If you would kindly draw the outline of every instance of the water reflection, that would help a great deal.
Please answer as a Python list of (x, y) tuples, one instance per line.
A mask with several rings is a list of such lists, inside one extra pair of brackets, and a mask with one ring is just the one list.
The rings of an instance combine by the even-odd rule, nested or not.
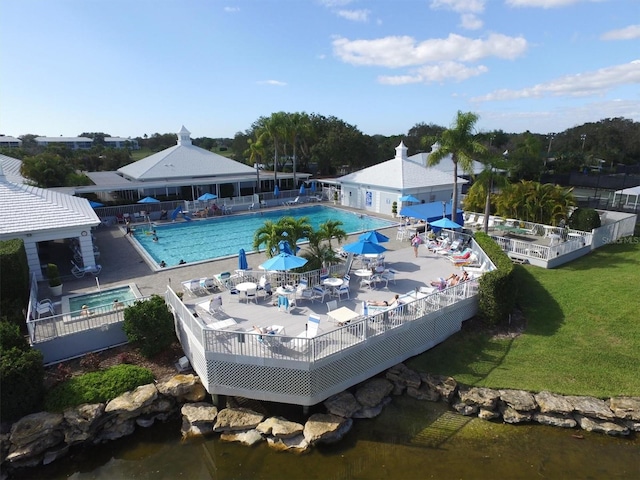
[(421, 402), (403, 396), (395, 398), (377, 419), (355, 421), (353, 430), (338, 444), (321, 446), (301, 455), (272, 451), (265, 443), (253, 448), (221, 442), (216, 438), (183, 442), (178, 439), (179, 421), (139, 431), (132, 437), (82, 451), (36, 471), (27, 472), (14, 478), (34, 478), (87, 480), (92, 479), (142, 479), (249, 480), (279, 478), (313, 480), (462, 478), (482, 479), (577, 478), (638, 478), (640, 474), (640, 442), (636, 436), (632, 439), (608, 437), (604, 435), (530, 424), (517, 426), (488, 422), (454, 414), (442, 403)]

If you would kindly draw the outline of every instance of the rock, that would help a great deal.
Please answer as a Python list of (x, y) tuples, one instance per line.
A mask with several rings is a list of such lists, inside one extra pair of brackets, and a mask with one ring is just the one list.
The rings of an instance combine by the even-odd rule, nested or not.
[(538, 406), (532, 393), (526, 391), (505, 389), (506, 390), (499, 390), (500, 400), (515, 410), (522, 412), (530, 412), (536, 410)]
[(356, 399), (354, 395), (346, 391), (344, 391), (330, 397), (324, 401), (324, 405), (330, 414), (342, 417), (349, 418), (356, 412), (362, 408), (362, 406)]
[(623, 424), (632, 431), (639, 432), (640, 432), (640, 422), (635, 421), (631, 420), (622, 420)]
[(500, 417), (500, 413), (491, 409), (484, 408), (480, 408), (478, 412), (478, 417), (484, 420), (491, 420), (496, 419)]
[(309, 444), (306, 440), (303, 434), (301, 434), (291, 438), (273, 437), (267, 437), (267, 442), (269, 446), (274, 449), (279, 451), (294, 450), (298, 452), (303, 452), (308, 450)]
[(355, 398), (362, 407), (374, 407), (380, 404), (383, 400), (386, 397), (393, 391), (394, 387), (392, 382), (383, 378), (375, 378), (366, 382), (355, 391)]
[(346, 433), (352, 428), (353, 420), (349, 418), (345, 418), (330, 414), (314, 414), (306, 422), (304, 428), (304, 437), (311, 446), (318, 443), (333, 443), (341, 440)]
[(419, 388), (411, 387), (407, 387), (407, 395), (411, 397), (419, 400), (423, 400), (435, 402), (439, 401), (441, 397), (439, 393), (425, 384), (422, 384)]
[(400, 363), (387, 370), (385, 376), (389, 380), (403, 389), (409, 386), (416, 388), (419, 388), (421, 382), (420, 375), (416, 372), (408, 368), (404, 364)]
[(370, 418), (374, 418), (378, 416), (386, 405), (391, 402), (391, 397), (385, 397), (380, 404), (374, 407), (364, 407), (353, 414), (351, 418), (357, 419)]
[(458, 385), (455, 379), (451, 377), (441, 375), (425, 374), (421, 373), (420, 376), (422, 384), (426, 384), (428, 388), (438, 393), (446, 402), (451, 403), (452, 400), (458, 388)]
[(494, 390), (482, 387), (460, 387), (458, 393), (461, 401), (468, 405), (476, 405), (479, 407), (484, 407), (490, 409), (495, 409), (498, 400), (500, 395), (496, 390)]
[(532, 417), (532, 420), (540, 424), (558, 427), (567, 428), (575, 428), (577, 424), (576, 420), (571, 416), (566, 416), (565, 414), (549, 412), (545, 413), (535, 412)]
[(247, 446), (251, 446), (259, 442), (265, 441), (260, 433), (254, 429), (249, 429), (251, 430), (241, 431), (225, 432), (220, 435), (220, 440), (230, 442), (234, 442), (241, 443)]
[(144, 415), (146, 416), (142, 416), (135, 419), (135, 424), (143, 428), (148, 428), (152, 426), (155, 422), (156, 417), (154, 416), (150, 416)]
[(11, 428), (10, 435), (10, 441), (12, 445), (11, 450), (19, 449), (24, 446), (40, 440), (45, 437), (62, 428), (62, 423), (65, 417), (60, 413), (38, 412), (24, 417), (14, 423)]
[(95, 433), (101, 422), (101, 418), (105, 410), (105, 403), (99, 403), (97, 404), (85, 404), (75, 407), (66, 409), (63, 413), (64, 419), (67, 425), (64, 431), (65, 441), (68, 445), (72, 445), (84, 442), (90, 439)]
[(455, 402), (452, 404), (452, 408), (461, 414), (466, 416), (475, 415), (479, 409), (478, 405), (468, 405), (463, 402)]
[(600, 433), (604, 433), (613, 436), (620, 436), (629, 435), (630, 431), (627, 427), (619, 425), (610, 421), (586, 417), (580, 414), (575, 414), (575, 417), (578, 423), (583, 430)]
[(534, 398), (539, 407), (541, 413), (558, 413), (568, 415), (573, 412), (573, 406), (564, 396), (555, 394), (547, 391), (541, 391), (541, 392), (534, 394)]
[(573, 410), (579, 414), (585, 416), (605, 420), (611, 420), (615, 419), (615, 415), (604, 401), (594, 397), (582, 396), (565, 396), (566, 400), (573, 406)]
[(158, 383), (157, 388), (161, 394), (174, 398), (180, 403), (189, 402), (202, 402), (206, 397), (207, 393), (199, 378), (192, 374), (187, 375), (179, 374), (164, 382)]
[(503, 404), (500, 409), (504, 422), (512, 424), (526, 422), (530, 422), (533, 417), (533, 412), (522, 412), (515, 409), (508, 405)]
[(617, 418), (628, 420), (632, 420), (636, 422), (640, 422), (640, 397), (614, 397), (609, 400), (609, 407)]
[(56, 448), (48, 450), (44, 455), (42, 461), (42, 465), (47, 465), (62, 457), (66, 456), (68, 453), (70, 448), (68, 444), (62, 444)]
[(237, 408), (226, 408), (218, 412), (215, 424), (213, 428), (213, 432), (219, 432), (242, 431), (256, 428), (259, 423), (262, 422), (265, 417), (261, 414), (246, 408), (239, 407)]
[(37, 461), (34, 465), (41, 463), (42, 458), (41, 454), (50, 448), (63, 443), (64, 435), (61, 430), (54, 430), (46, 435), (36, 439), (30, 443), (18, 446), (12, 444), (10, 448), (9, 453), (6, 458), (6, 461), (10, 463), (23, 462), (27, 461), (30, 466), (33, 460), (37, 459)]
[(271, 435), (274, 437), (285, 439), (296, 437), (302, 435), (304, 427), (301, 423), (293, 422), (281, 417), (270, 417), (259, 424), (256, 428), (257, 431), (264, 435)]
[(116, 416), (105, 423), (101, 431), (93, 438), (93, 443), (100, 443), (113, 440), (130, 435), (135, 431), (135, 418), (130, 418), (126, 419)]
[(148, 406), (157, 398), (158, 392), (154, 384), (138, 386), (135, 390), (123, 394), (108, 402), (105, 408), (105, 414), (111, 413), (120, 417), (124, 420), (139, 416), (144, 408)]

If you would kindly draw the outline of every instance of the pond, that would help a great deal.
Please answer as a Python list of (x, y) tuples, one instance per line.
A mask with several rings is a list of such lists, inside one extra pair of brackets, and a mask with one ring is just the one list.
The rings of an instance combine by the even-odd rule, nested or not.
[(353, 429), (337, 444), (319, 446), (302, 455), (274, 451), (264, 444), (250, 447), (218, 441), (217, 437), (185, 441), (180, 440), (178, 420), (139, 430), (132, 436), (106, 444), (81, 450), (46, 467), (24, 472), (14, 478), (35, 478), (84, 480), (93, 479), (132, 479), (249, 480), (279, 478), (308, 480), (347, 479), (466, 479), (593, 478), (636, 479), (640, 474), (640, 441), (636, 438), (618, 438), (571, 429), (554, 428), (534, 424), (506, 425), (458, 415), (442, 403), (425, 402), (403, 396), (395, 397), (378, 418), (366, 420), (355, 420)]

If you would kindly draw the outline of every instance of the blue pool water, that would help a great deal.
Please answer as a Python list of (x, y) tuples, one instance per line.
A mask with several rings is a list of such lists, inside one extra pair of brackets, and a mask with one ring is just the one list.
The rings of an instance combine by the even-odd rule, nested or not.
[[(351, 233), (388, 227), (394, 225), (394, 222), (324, 206), (311, 206), (285, 210), (263, 211), (247, 215), (229, 216), (197, 221), (173, 223), (155, 226), (158, 242), (153, 242), (152, 235), (144, 231), (142, 226), (136, 230), (134, 237), (151, 258), (158, 264), (163, 261), (169, 266), (177, 265), (181, 259), (188, 263), (203, 261), (228, 256), (237, 255), (240, 248), (244, 248), (246, 252), (253, 251), (254, 232), (268, 220), (276, 222), (281, 216), (307, 217), (314, 230), (329, 219), (343, 222), (342, 228), (346, 233)], [(249, 265), (255, 269), (257, 265)]]
[(68, 297), (69, 303), (69, 312), (76, 312), (80, 311), (83, 305), (87, 305), (90, 310), (106, 305), (111, 306), (116, 299), (126, 305), (130, 305), (136, 299), (136, 295), (130, 286), (125, 286), (104, 290), (100, 292), (78, 295)]

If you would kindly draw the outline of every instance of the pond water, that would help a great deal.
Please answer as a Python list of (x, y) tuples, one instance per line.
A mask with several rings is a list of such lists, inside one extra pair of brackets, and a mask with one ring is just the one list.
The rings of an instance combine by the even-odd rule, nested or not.
[(302, 455), (273, 451), (265, 444), (249, 447), (219, 441), (216, 437), (181, 442), (179, 432), (179, 420), (136, 431), (134, 435), (114, 442), (81, 450), (46, 467), (23, 472), (12, 477), (18, 479), (46, 478), (50, 480), (128, 479), (251, 480), (276, 478), (309, 480), (368, 479), (402, 480), (409, 479), (565, 479), (640, 479), (640, 442), (636, 436), (630, 439), (531, 424), (511, 425), (489, 422), (456, 414), (443, 403), (423, 402), (403, 396), (394, 398), (378, 418), (367, 420), (356, 420), (353, 428), (340, 443), (316, 447)]

